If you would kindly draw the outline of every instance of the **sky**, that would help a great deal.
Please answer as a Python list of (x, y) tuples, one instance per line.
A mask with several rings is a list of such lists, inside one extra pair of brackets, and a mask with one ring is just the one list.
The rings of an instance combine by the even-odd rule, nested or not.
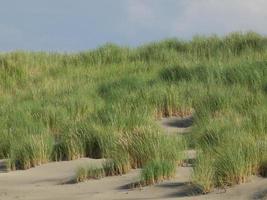
[(178, 38), (186, 40), (190, 39), (195, 35), (209, 35), (213, 34), (224, 35), (230, 32), (241, 31), (254, 31), (264, 35), (267, 34), (267, 0), (0, 0), (0, 51), (26, 50), (33, 51), (55, 51), (66, 52), (81, 51), (96, 48), (106, 43), (113, 43), (125, 46), (137, 46), (141, 44), (168, 38)]

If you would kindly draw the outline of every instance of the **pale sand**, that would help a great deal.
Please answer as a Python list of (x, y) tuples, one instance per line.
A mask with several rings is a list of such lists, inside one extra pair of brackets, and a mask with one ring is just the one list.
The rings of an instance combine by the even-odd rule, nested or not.
[(0, 173), (0, 200), (16, 200), (20, 199), (27, 200), (51, 200), (55, 199), (62, 200), (82, 200), (91, 199), (95, 200), (116, 199), (171, 199), (175, 198), (191, 200), (196, 199), (258, 199), (264, 199), (264, 196), (267, 192), (267, 179), (256, 177), (255, 176), (251, 182), (230, 188), (225, 191), (217, 191), (207, 195), (200, 195), (194, 196), (194, 189), (189, 184), (191, 167), (181, 167), (177, 168), (177, 175), (174, 180), (167, 181), (157, 185), (145, 187), (143, 188), (129, 189), (128, 185), (138, 180), (139, 176), (140, 170), (133, 170), (128, 174), (121, 176), (108, 177), (97, 180), (90, 180), (86, 182), (77, 184), (67, 184), (72, 179), (78, 166), (85, 164), (100, 164), (102, 160), (84, 158), (78, 160), (63, 162), (59, 162), (49, 163), (32, 169), (21, 171), (15, 171), (7, 173)]
[[(259, 177), (251, 177), (252, 181), (248, 183), (235, 186), (226, 190), (218, 190), (206, 195), (198, 195), (193, 187), (189, 184), (192, 167), (178, 167), (176, 177), (172, 180), (161, 183), (157, 185), (140, 188), (129, 189), (129, 185), (139, 180), (140, 170), (133, 170), (128, 174), (121, 176), (107, 177), (97, 180), (90, 180), (86, 182), (77, 184), (71, 184), (78, 166), (91, 164), (100, 165), (104, 159), (95, 160), (97, 159), (82, 158), (74, 161), (58, 162), (49, 163), (44, 165), (27, 170), (21, 171), (14, 171), (5, 173), (0, 161), (0, 181), (0, 200), (86, 200), (90, 199), (94, 200), (123, 199), (166, 199), (197, 200), (213, 199), (218, 200), (222, 199), (231, 200), (260, 199), (267, 199), (267, 179)], [(183, 130), (191, 127), (175, 127), (180, 129), (172, 129), (167, 130), (172, 133), (177, 132), (184, 133), (189, 130)], [(194, 157), (195, 151), (189, 151), (190, 157)], [(166, 118), (162, 126), (169, 124)]]

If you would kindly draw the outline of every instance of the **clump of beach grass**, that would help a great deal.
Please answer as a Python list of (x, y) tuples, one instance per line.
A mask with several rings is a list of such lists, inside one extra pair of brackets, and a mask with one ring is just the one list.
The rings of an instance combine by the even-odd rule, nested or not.
[(195, 164), (195, 166), (193, 169), (192, 179), (192, 183), (204, 194), (211, 192), (214, 188), (215, 187), (214, 182), (214, 166), (213, 168), (214, 161), (211, 156), (212, 155), (206, 154), (208, 155), (203, 155), (203, 153), (198, 153)]
[(16, 141), (12, 143), (10, 159), (10, 165), (12, 169), (27, 169), (31, 167), (33, 167), (49, 162), (51, 158), (52, 146), (52, 141), (50, 136), (48, 135), (39, 135), (33, 136), (35, 135), (29, 136), (24, 138), (20, 138), (20, 142), (16, 142)]
[(77, 183), (79, 182), (83, 182), (90, 179), (100, 179), (104, 177), (105, 177), (105, 172), (103, 167), (101, 166), (93, 166), (89, 165), (91, 166), (81, 166), (76, 170), (75, 179)]
[(167, 180), (174, 177), (176, 169), (176, 163), (166, 160), (153, 160), (145, 165), (141, 173), (141, 176), (140, 185), (143, 186), (151, 185), (162, 182), (163, 180)]

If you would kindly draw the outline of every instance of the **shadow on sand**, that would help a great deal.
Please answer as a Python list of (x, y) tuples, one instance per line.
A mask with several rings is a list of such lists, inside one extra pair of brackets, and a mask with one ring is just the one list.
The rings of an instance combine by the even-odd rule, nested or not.
[[(169, 198), (188, 197), (193, 196), (202, 195), (201, 190), (189, 182), (174, 182), (170, 183), (162, 183), (154, 185), (153, 187), (158, 188), (167, 188), (171, 190), (169, 191), (175, 191), (168, 194), (164, 194), (161, 198)], [(119, 190), (124, 190), (139, 189), (143, 188), (137, 183), (139, 182), (134, 182), (136, 183), (132, 183), (128, 184), (118, 187)], [(146, 187), (148, 187), (147, 185)]]
[(7, 167), (7, 164), (8, 160), (0, 160), (0, 173), (5, 173), (9, 171)]
[(182, 118), (180, 117), (175, 117), (163, 118), (162, 121), (162, 125), (169, 127), (178, 128), (187, 128), (193, 125), (193, 116), (190, 116)]
[(263, 190), (257, 192), (253, 194), (251, 199), (256, 200), (262, 200), (267, 199), (267, 189)]
[(166, 198), (185, 197), (201, 195), (202, 194), (200, 189), (193, 185), (189, 182), (177, 182), (173, 183), (169, 183), (157, 185), (156, 187), (168, 188), (172, 188), (176, 190), (175, 191), (174, 193), (166, 194), (164, 197)]

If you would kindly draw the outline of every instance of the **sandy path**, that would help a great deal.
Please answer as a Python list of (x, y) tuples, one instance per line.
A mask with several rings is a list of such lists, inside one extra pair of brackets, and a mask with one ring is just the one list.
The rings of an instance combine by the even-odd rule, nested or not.
[[(0, 161), (0, 181), (0, 200), (75, 200), (86, 200), (90, 199), (95, 200), (122, 199), (164, 199), (199, 200), (213, 200), (211, 199), (219, 200), (223, 199), (230, 200), (261, 199), (267, 199), (267, 179), (259, 177), (252, 177), (251, 182), (230, 188), (225, 191), (221, 190), (215, 191), (207, 195), (200, 195), (194, 194), (194, 188), (187, 183), (190, 181), (190, 176), (192, 169), (191, 167), (178, 167), (176, 177), (172, 180), (161, 183), (157, 185), (133, 189), (129, 189), (128, 185), (135, 182), (139, 179), (140, 170), (133, 170), (128, 174), (121, 176), (108, 177), (98, 180), (91, 180), (83, 183), (75, 184), (63, 184), (70, 182), (73, 178), (76, 170), (78, 166), (87, 164), (100, 165), (104, 160), (98, 159), (83, 158), (72, 161), (49, 163), (32, 169), (21, 171), (15, 171), (7, 173), (3, 172), (2, 162)], [(190, 127), (177, 127), (173, 125), (168, 130), (169, 133), (186, 133)], [(158, 122), (163, 126), (169, 126), (169, 119), (164, 119), (163, 122)], [(172, 125), (176, 119), (170, 119)]]

